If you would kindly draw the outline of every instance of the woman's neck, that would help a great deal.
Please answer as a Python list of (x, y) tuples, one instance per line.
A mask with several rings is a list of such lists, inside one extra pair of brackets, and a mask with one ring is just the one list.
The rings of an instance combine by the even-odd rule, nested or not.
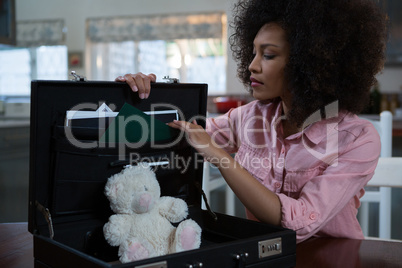
[(282, 115), (284, 115), (282, 122), (282, 126), (283, 134), (284, 138), (297, 133), (301, 131), (301, 128), (297, 127), (296, 124), (293, 123), (293, 124), (286, 118), (288, 118), (289, 108), (287, 107), (290, 107), (289, 102), (287, 101), (282, 100)]

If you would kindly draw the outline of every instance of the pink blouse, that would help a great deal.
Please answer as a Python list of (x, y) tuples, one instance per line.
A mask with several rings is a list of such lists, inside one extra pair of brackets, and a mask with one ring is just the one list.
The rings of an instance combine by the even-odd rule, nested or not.
[[(232, 110), (224, 115), (208, 119), (206, 129), (213, 139), (229, 153), (236, 153), (235, 160), (239, 163), (256, 179), (279, 197), (282, 207), (282, 226), (296, 231), (298, 243), (312, 236), (326, 236), (359, 239), (364, 238), (356, 216), (360, 203), (359, 199), (364, 195), (364, 187), (373, 175), (380, 153), (380, 138), (372, 124), (367, 121), (347, 112), (338, 112), (337, 103), (330, 104), (326, 108), (326, 119), (322, 119), (319, 111), (307, 119), (303, 131), (284, 138), (281, 123), (282, 106), (280, 102), (265, 103), (258, 101), (254, 101), (246, 105)], [(248, 219), (256, 219), (246, 208)]]

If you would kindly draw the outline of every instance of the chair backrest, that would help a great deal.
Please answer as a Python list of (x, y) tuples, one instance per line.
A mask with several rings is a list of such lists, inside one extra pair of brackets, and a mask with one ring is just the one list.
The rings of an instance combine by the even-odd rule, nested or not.
[(380, 120), (373, 120), (369, 118), (363, 118), (369, 121), (373, 124), (380, 136), (381, 142), (381, 152), (380, 156), (383, 157), (391, 157), (392, 155), (392, 119), (393, 121), (392, 113), (389, 111), (383, 111), (380, 115)]
[(392, 157), (392, 119), (393, 121), (392, 113), (388, 111), (383, 111), (380, 115), (380, 120), (374, 120), (370, 118), (362, 118), (369, 121), (373, 124), (380, 136), (381, 144), (381, 149), (380, 158), (374, 175), (372, 179), (368, 182), (367, 186), (382, 187), (402, 187), (402, 163), (400, 162), (402, 158), (396, 157)]
[(378, 164), (376, 168), (375, 173), (371, 180), (369, 181), (368, 186), (379, 187), (397, 187), (402, 188), (402, 157), (380, 157)]
[(379, 238), (389, 239), (391, 235), (391, 187), (386, 187), (391, 185), (384, 185), (384, 182), (389, 179), (391, 173), (395, 175), (395, 173), (390, 165), (389, 158), (392, 158), (392, 114), (388, 111), (383, 111), (380, 115), (380, 120), (374, 120), (370, 118), (363, 118), (370, 121), (379, 133), (381, 142), (381, 149), (380, 158), (376, 169), (373, 178), (368, 182), (367, 186), (375, 186), (379, 187), (379, 191), (366, 191), (365, 195), (361, 198), (362, 205), (359, 211), (360, 222), (364, 235), (368, 236), (369, 209), (368, 204), (370, 202), (379, 202)]
[(364, 118), (372, 123), (378, 132), (380, 136), (381, 144), (381, 152), (378, 164), (376, 168), (375, 173), (372, 179), (368, 182), (367, 186), (382, 187), (402, 187), (402, 157), (392, 157), (392, 115), (390, 111), (385, 111), (380, 114), (380, 120), (375, 120)]

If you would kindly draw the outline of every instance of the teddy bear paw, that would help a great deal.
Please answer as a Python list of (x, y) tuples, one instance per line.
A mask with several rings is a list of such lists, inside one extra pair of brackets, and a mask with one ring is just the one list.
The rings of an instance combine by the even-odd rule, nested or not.
[(199, 248), (201, 241), (201, 229), (197, 223), (192, 220), (186, 220), (179, 225), (177, 230), (176, 233), (176, 240), (177, 238), (176, 245), (176, 250), (179, 251), (191, 250), (194, 249)]
[(184, 250), (186, 250), (193, 249), (195, 245), (196, 241), (196, 232), (193, 227), (187, 226), (182, 231), (180, 239), (181, 239), (181, 245)]
[(130, 262), (147, 258), (149, 257), (149, 252), (141, 243), (137, 242), (130, 242), (127, 246), (127, 248), (122, 252), (120, 260), (124, 263)]

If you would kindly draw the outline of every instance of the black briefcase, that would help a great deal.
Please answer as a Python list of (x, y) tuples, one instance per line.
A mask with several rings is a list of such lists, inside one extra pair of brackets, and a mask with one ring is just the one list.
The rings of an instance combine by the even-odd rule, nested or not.
[[(34, 257), (35, 267), (224, 267), (291, 267), (295, 265), (296, 242), (295, 231), (201, 209), (202, 195), (203, 160), (187, 142), (185, 136), (178, 132), (155, 131), (154, 121), (166, 123), (175, 118), (188, 121), (196, 118), (198, 123), (205, 126), (207, 84), (153, 83), (150, 98), (142, 100), (125, 83), (92, 81), (31, 81), (31, 124), (29, 205), (29, 230), (34, 236)], [(117, 248), (111, 246), (105, 241), (102, 228), (113, 213), (104, 192), (106, 181), (112, 175), (118, 173), (128, 164), (134, 165), (144, 160), (159, 162), (166, 167), (154, 169), (161, 187), (162, 195), (183, 198), (189, 206), (189, 217), (197, 222), (202, 228), (201, 245), (199, 249), (166, 255), (123, 264), (118, 261)], [(105, 138), (124, 107), (131, 107), (147, 113), (152, 119), (146, 136), (132, 139), (114, 133)], [(190, 159), (187, 166), (171, 163), (180, 158)], [(121, 120), (128, 127), (130, 120)]]

